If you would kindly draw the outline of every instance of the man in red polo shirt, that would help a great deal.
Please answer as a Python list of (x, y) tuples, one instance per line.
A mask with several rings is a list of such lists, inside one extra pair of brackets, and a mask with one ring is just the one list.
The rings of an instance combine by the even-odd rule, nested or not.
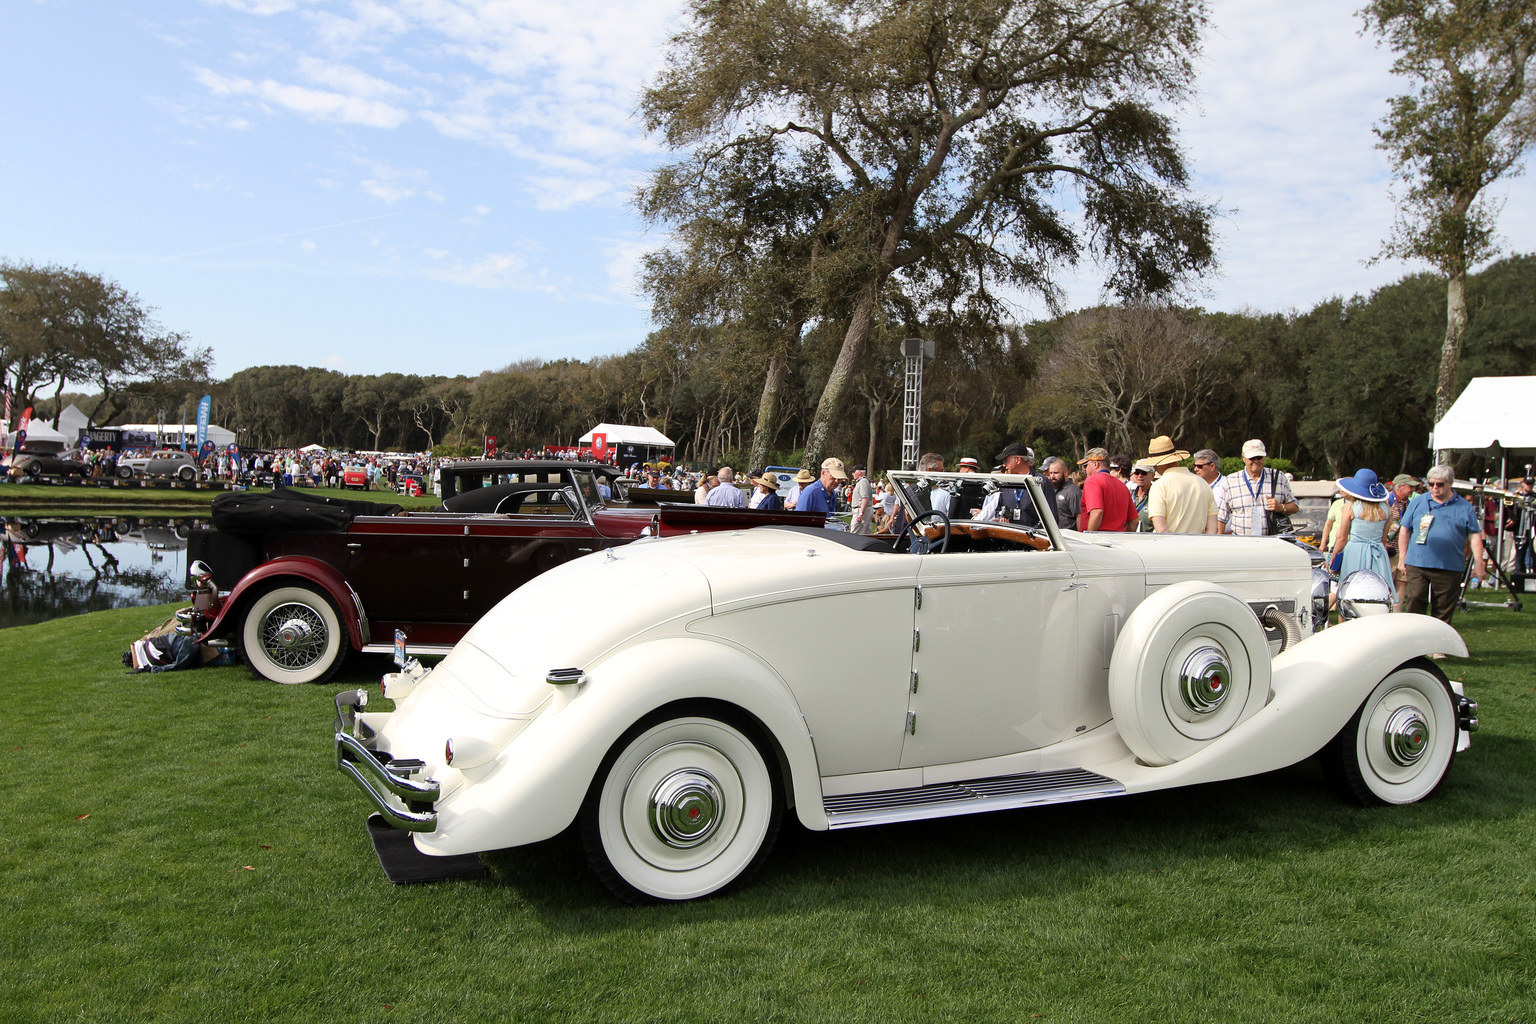
[(1135, 522), (1137, 518), (1129, 492), (1123, 483), (1109, 473), (1107, 465), (1109, 456), (1105, 448), (1092, 448), (1079, 462), (1087, 476), (1083, 484), (1078, 529), (1083, 532), (1105, 531), (1110, 532), (1124, 532), (1128, 523)]

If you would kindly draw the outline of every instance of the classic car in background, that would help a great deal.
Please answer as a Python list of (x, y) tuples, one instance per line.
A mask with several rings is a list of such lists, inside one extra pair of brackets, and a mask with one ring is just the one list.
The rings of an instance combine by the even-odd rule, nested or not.
[(344, 466), (341, 475), (341, 489), (367, 490), (369, 484), (366, 467), (360, 465), (353, 464)]
[(9, 475), (18, 479), (25, 477), (36, 479), (43, 476), (71, 476), (86, 477), (90, 475), (90, 468), (84, 461), (80, 451), (50, 452), (23, 447), (22, 451), (13, 455), (10, 460)]
[(117, 464), (117, 473), (120, 478), (128, 479), (137, 475), (153, 477), (161, 476), (174, 477), (184, 482), (191, 482), (197, 478), (197, 462), (191, 453), (173, 449), (161, 449), (153, 452), (149, 455), (120, 458)]
[[(517, 589), (486, 615), (436, 668), (386, 675), (382, 689), (394, 711), (367, 711), (367, 690), (337, 695), (336, 764), (425, 855), (476, 853), (546, 840), (576, 822), (594, 872), (627, 902), (695, 899), (738, 886), (765, 860), (786, 810), (811, 830), (843, 828), (1140, 793), (1273, 771), (1321, 752), (1328, 778), (1343, 796), (1362, 803), (1410, 803), (1432, 793), (1475, 724), (1474, 709), (1429, 656), (1467, 653), (1457, 632), (1430, 616), (1388, 615), (1348, 622), (1313, 635), (1312, 563), (1302, 547), (1278, 538), (1062, 533), (1049, 513), (1044, 531), (948, 518), (917, 500), (931, 482), (952, 486), (959, 475), (893, 473), (912, 524), (895, 542), (800, 526), (649, 540), (568, 562)], [(1039, 509), (1045, 498), (1033, 478), (992, 476), (991, 486), (1020, 486)]]
[(1292, 481), (1290, 486), (1300, 508), (1290, 518), (1296, 539), (1313, 547), (1320, 547), (1323, 529), (1332, 500), (1340, 494), (1335, 480), (1319, 480), (1315, 481)]
[[(238, 645), (253, 673), (275, 682), (323, 682), (338, 669), (349, 650), (390, 653), (396, 629), (405, 631), (414, 651), (445, 654), (473, 624), (507, 594), (539, 574), (581, 555), (630, 542), (644, 533), (689, 532), (808, 521), (798, 514), (698, 508), (608, 507), (589, 468), (570, 462), (502, 462), (505, 474), (528, 476), (460, 496), (495, 498), (487, 507), (403, 513), (398, 506), (324, 499), (284, 489), (267, 494), (223, 494), (214, 501), (214, 529), (195, 534), (188, 561), (200, 561), (212, 570), (199, 606), (182, 610), (183, 631), (200, 639), (227, 639)], [(585, 619), (584, 601), (565, 609), (573, 619)]]

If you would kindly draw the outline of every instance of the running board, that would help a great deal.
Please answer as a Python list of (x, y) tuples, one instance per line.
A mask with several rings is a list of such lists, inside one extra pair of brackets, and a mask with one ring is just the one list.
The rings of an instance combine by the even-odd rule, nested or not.
[(1127, 791), (1122, 783), (1083, 769), (1067, 769), (876, 792), (825, 797), (823, 801), (830, 829), (920, 820), (1122, 795)]

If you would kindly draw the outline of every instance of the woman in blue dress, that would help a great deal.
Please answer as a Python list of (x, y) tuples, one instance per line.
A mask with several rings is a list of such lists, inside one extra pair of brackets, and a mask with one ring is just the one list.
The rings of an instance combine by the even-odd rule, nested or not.
[(1385, 545), (1389, 521), (1386, 500), (1388, 492), (1371, 469), (1361, 469), (1352, 477), (1339, 480), (1338, 487), (1344, 494), (1345, 500), (1333, 546), (1334, 554), (1343, 553), (1337, 576), (1341, 582), (1357, 570), (1366, 569), (1382, 577), (1391, 591), (1394, 604), (1397, 598), (1392, 578), (1390, 557)]

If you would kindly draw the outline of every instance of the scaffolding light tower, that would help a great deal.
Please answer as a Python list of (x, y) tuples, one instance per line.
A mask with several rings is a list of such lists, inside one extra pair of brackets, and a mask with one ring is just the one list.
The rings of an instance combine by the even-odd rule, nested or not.
[(937, 343), (916, 338), (902, 340), (902, 350), (905, 361), (905, 386), (903, 410), (902, 465), (903, 470), (915, 470), (919, 459), (923, 361), (934, 357)]

